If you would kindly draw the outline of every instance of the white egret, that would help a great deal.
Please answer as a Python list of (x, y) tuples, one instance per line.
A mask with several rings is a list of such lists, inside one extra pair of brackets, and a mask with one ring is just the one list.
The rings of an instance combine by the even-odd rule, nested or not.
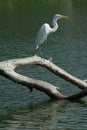
[(46, 41), (49, 34), (54, 32), (58, 29), (58, 25), (57, 21), (60, 19), (64, 18), (68, 18), (68, 16), (64, 16), (59, 14), (56, 14), (53, 18), (52, 25), (53, 23), (53, 27), (52, 29), (48, 23), (44, 23), (41, 27), (37, 34), (36, 41), (35, 40), (36, 44), (36, 49), (38, 49), (42, 43), (44, 43)]

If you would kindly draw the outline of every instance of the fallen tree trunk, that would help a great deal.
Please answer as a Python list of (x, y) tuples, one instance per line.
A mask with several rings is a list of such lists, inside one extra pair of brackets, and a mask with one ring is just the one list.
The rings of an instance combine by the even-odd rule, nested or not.
[[(2, 75), (11, 80), (18, 83), (23, 85), (29, 88), (31, 92), (32, 92), (34, 88), (45, 93), (46, 94), (52, 99), (78, 99), (83, 97), (87, 95), (87, 84), (85, 79), (84, 81), (79, 79), (74, 76), (73, 76), (59, 67), (54, 64), (50, 61), (41, 57), (35, 55), (35, 56), (25, 58), (15, 59), (7, 60), (0, 62), (0, 75)], [(51, 84), (44, 81), (39, 80), (35, 79), (19, 74), (16, 71), (15, 73), (15, 69), (21, 66), (28, 65), (30, 64), (34, 64), (39, 65), (46, 68), (55, 74), (77, 86), (81, 89), (82, 89), (82, 91), (76, 94), (74, 94), (70, 96), (66, 96), (62, 94), (59, 92), (59, 88)]]

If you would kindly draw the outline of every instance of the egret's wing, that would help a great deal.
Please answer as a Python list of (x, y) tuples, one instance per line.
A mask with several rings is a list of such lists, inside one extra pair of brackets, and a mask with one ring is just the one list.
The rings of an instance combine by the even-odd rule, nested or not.
[(35, 40), (36, 44), (36, 49), (38, 49), (41, 44), (46, 40), (48, 35), (48, 30), (49, 26), (46, 22), (45, 24), (43, 24), (37, 34), (36, 41)]

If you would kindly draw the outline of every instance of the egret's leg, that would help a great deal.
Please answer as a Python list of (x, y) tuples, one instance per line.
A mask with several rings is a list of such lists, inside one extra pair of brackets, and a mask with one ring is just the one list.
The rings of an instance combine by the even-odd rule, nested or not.
[(42, 56), (42, 52), (41, 45), (39, 49), (40, 55), (41, 56)]
[(44, 50), (45, 54), (45, 55), (48, 60), (48, 53), (46, 45), (47, 44), (47, 40), (46, 39), (44, 44), (45, 52)]
[(40, 44), (37, 49), (36, 49), (39, 55), (42, 57), (42, 46)]
[(47, 40), (45, 40), (45, 54), (46, 58), (50, 61), (52, 61), (52, 57), (51, 57), (48, 55), (48, 51), (46, 46)]

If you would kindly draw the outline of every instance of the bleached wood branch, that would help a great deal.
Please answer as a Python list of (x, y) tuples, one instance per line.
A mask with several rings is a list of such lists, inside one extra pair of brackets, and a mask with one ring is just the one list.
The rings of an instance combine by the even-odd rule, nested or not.
[[(74, 77), (76, 76), (73, 76), (62, 69), (54, 64), (50, 61), (41, 57), (35, 55), (35, 56), (25, 58), (15, 59), (7, 60), (0, 62), (0, 74), (13, 81), (21, 84), (26, 86), (32, 91), (34, 88), (45, 93), (46, 94), (51, 98), (56, 99), (78, 99), (87, 95), (87, 83), (82, 80), (79, 80), (81, 79)], [(14, 71), (15, 69), (21, 66), (28, 65), (30, 64), (34, 64), (39, 65), (46, 68), (55, 74), (77, 86), (81, 89), (83, 89), (83, 91), (81, 91), (81, 92), (70, 96), (66, 96), (60, 93), (58, 89), (59, 88), (51, 84), (44, 81), (39, 80), (35, 79), (33, 79), (29, 77), (19, 74)]]

